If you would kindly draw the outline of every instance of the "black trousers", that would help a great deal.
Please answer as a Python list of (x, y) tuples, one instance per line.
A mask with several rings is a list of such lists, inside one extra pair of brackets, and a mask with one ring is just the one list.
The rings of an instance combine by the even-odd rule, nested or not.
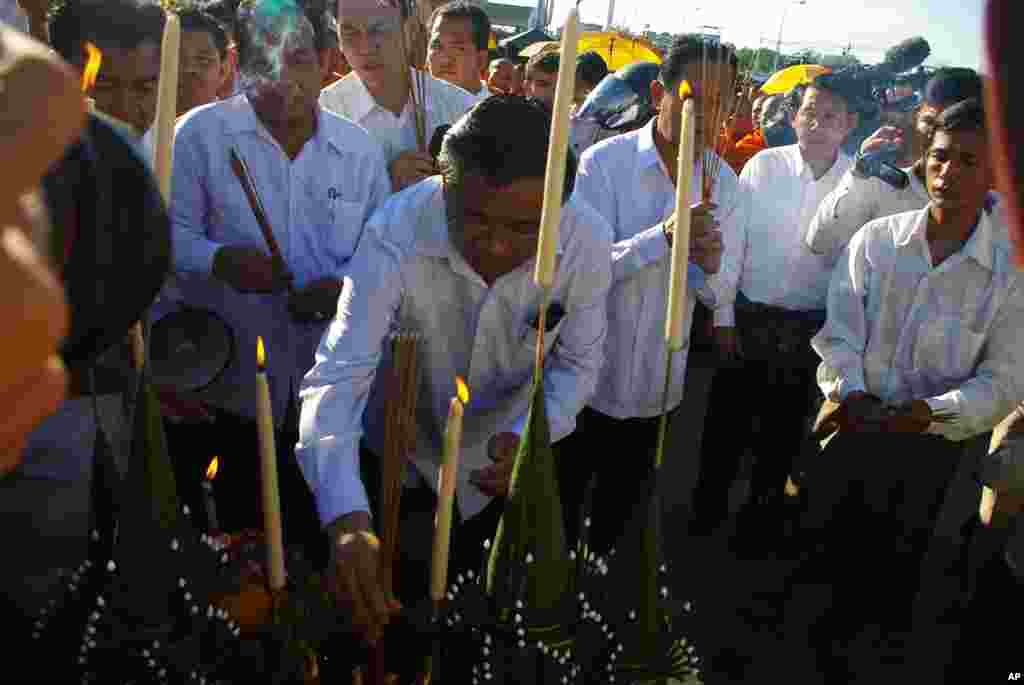
[(589, 514), (591, 520), (590, 547), (600, 554), (615, 546), (625, 531), (633, 506), (644, 491), (642, 480), (655, 460), (660, 417), (623, 419), (616, 419), (586, 407), (578, 418), (576, 431), (558, 444), (560, 491), (568, 541), (572, 544), (577, 540), (587, 486), (594, 479), (594, 486)]

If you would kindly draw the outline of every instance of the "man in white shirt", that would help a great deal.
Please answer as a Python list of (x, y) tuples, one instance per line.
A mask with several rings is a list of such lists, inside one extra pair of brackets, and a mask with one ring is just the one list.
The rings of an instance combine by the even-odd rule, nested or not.
[[(338, 0), (339, 33), (342, 50), (353, 71), (322, 91), (320, 101), (324, 108), (357, 123), (369, 132), (383, 148), (394, 190), (401, 190), (435, 173), (434, 161), (426, 149), (438, 127), (452, 124), (479, 100), (460, 88), (426, 74), (415, 74), (403, 60), (403, 22), (397, 4), (375, 0)], [(417, 104), (425, 114), (424, 141), (418, 141), (416, 115), (410, 96), (410, 81), (423, 86), (426, 92), (416, 94)]]
[[(542, 294), (532, 281), (550, 131), (550, 115), (541, 104), (516, 97), (495, 96), (479, 104), (447, 134), (441, 156), (445, 177), (434, 177), (392, 197), (369, 223), (350, 271), (351, 284), (303, 385), (302, 427), (297, 454), (316, 498), (322, 524), (331, 532), (339, 593), (354, 605), (355, 620), (373, 642), (395, 609), (379, 584), (377, 556), (370, 515), (384, 445), (382, 388), (373, 380), (391, 365), (383, 342), (395, 328), (413, 328), (422, 334), (415, 451), (410, 456), (417, 472), (402, 497), (403, 518), (418, 513), (422, 528), (402, 530), (401, 596), (418, 600), (426, 594), (430, 551), (431, 525), (443, 433), (456, 375), (465, 378), (471, 390), (456, 488), (460, 524), (454, 540), (452, 568), (479, 568), (482, 541), (493, 536), (501, 513), (518, 442), (525, 424), (538, 339), (536, 324)], [(577, 416), (594, 390), (603, 359), (611, 272), (611, 231), (603, 219), (573, 191), (575, 160), (570, 155), (559, 239), (560, 252), (544, 342), (548, 351), (542, 379), (553, 441), (572, 433)]]
[[(711, 528), (724, 516), (729, 484), (735, 474), (735, 462), (752, 443), (756, 443), (750, 505), (740, 520), (740, 537), (769, 544), (768, 529), (745, 536), (748, 521), (758, 527), (781, 523), (782, 491), (805, 431), (805, 418), (812, 395), (816, 359), (808, 343), (823, 321), (831, 264), (810, 252), (804, 241), (807, 227), (825, 195), (832, 190), (852, 163), (839, 149), (855, 121), (848, 84), (838, 79), (819, 79), (810, 85), (796, 89), (790, 96), (791, 118), (799, 143), (761, 151), (748, 162), (739, 177), (744, 206), (735, 230), (724, 234), (725, 250), (717, 291), (722, 299), (714, 313), (714, 336), (722, 361), (739, 367), (718, 369), (709, 403), (709, 434), (703, 445), (702, 474), (697, 493), (708, 505), (699, 517)], [(752, 397), (756, 398), (737, 420), (735, 404), (738, 397)], [(760, 416), (760, 434), (749, 433), (751, 419)]]
[(488, 46), (491, 34), (491, 25), (487, 14), (480, 6), (464, 0), (454, 0), (438, 7), (432, 14), (429, 23), (430, 32), (427, 55), (427, 62), (431, 75), (460, 87), (482, 101), (492, 94), (481, 78), (488, 63)]
[[(929, 204), (925, 209), (871, 221), (854, 236), (834, 273), (828, 296), (828, 320), (812, 344), (822, 360), (817, 380), (835, 412), (822, 411), (818, 434), (839, 431), (811, 467), (808, 486), (811, 525), (832, 540), (843, 531), (858, 531), (842, 538), (843, 558), (885, 558), (885, 564), (863, 564), (857, 580), (835, 594), (849, 593), (849, 602), (862, 612), (885, 612), (888, 604), (905, 610), (917, 582), (920, 560), (951, 476), (964, 459), (977, 459), (987, 451), (990, 431), (1011, 412), (1024, 394), (1020, 333), (1024, 328), (1024, 287), (1005, 241), (999, 239), (998, 219), (983, 210), (993, 180), (983, 108), (977, 100), (969, 100), (947, 109), (940, 117), (925, 163)], [(866, 508), (885, 515), (884, 523), (866, 515)]]
[[(894, 214), (923, 208), (930, 199), (924, 184), (925, 174), (925, 155), (938, 116), (947, 108), (963, 100), (982, 97), (982, 84), (977, 72), (967, 69), (949, 69), (938, 72), (926, 85), (923, 101), (915, 116), (915, 129), (903, 130), (888, 126), (882, 127), (863, 143), (854, 164), (844, 176), (837, 187), (825, 197), (807, 230), (806, 241), (812, 252), (837, 260), (843, 249), (855, 233), (869, 221)], [(914, 163), (902, 169), (906, 183), (900, 187), (884, 180), (866, 162), (866, 158), (882, 151), (887, 146), (919, 151)]]
[[(320, 75), (313, 26), (299, 9), (281, 10), (295, 28), (276, 43), (255, 42), (259, 28), (274, 20), (273, 0), (261, 0), (239, 9), (239, 60), (244, 92), (230, 99), (193, 110), (180, 119), (176, 132), (171, 206), (175, 283), (184, 306), (209, 309), (225, 321), (233, 333), (236, 353), (231, 366), (196, 396), (214, 408), (217, 422), (208, 439), (225, 462), (247, 463), (256, 452), (255, 389), (257, 335), (265, 341), (272, 403), (283, 453), (289, 454), (294, 438), (298, 391), (302, 377), (313, 365), (316, 346), (335, 311), (343, 277), (363, 231), (364, 222), (391, 192), (379, 146), (363, 129), (318, 107)], [(259, 524), (257, 470), (239, 469), (233, 490), (252, 494), (253, 498), (237, 497), (220, 510), (227, 530)], [(247, 195), (232, 168), (231, 155), (234, 150), (246, 163), (287, 271), (272, 257)], [(286, 459), (281, 482), (286, 497), (302, 483), (293, 460)]]
[[(579, 508), (583, 485), (597, 473), (590, 543), (598, 550), (605, 550), (619, 538), (633, 502), (622, 490), (638, 482), (652, 464), (656, 448), (667, 352), (664, 343), (672, 232), (675, 224), (675, 181), (683, 101), (677, 93), (681, 81), (688, 80), (699, 112), (705, 51), (701, 38), (693, 35), (678, 37), (661, 68), (660, 76), (648, 86), (659, 115), (642, 128), (602, 142), (589, 149), (581, 159), (577, 192), (609, 222), (615, 235), (612, 256), (614, 282), (609, 299), (609, 327), (605, 362), (596, 392), (580, 418), (580, 429), (560, 445), (561, 497), (568, 513)], [(720, 222), (731, 222), (738, 200), (738, 178), (727, 164), (721, 164), (712, 206), (701, 204), (702, 167), (698, 153), (691, 188), (693, 203), (691, 233), (691, 274), (686, 311), (687, 329), (691, 321), (697, 296), (714, 308), (714, 297), (703, 273), (716, 273), (721, 254)], [(674, 355), (667, 410), (674, 413), (682, 400), (688, 350), (688, 337), (683, 349)], [(633, 457), (625, 463), (604, 450), (617, 441), (631, 446)], [(697, 150), (705, 151), (706, 145), (698, 133)]]

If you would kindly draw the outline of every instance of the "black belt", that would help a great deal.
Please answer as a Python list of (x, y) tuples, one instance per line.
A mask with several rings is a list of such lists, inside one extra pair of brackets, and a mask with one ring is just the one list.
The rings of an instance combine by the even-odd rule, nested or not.
[(782, 364), (795, 363), (801, 366), (806, 365), (796, 360), (806, 359), (810, 346), (810, 341), (824, 325), (826, 318), (826, 310), (791, 310), (776, 306), (751, 301), (740, 292), (737, 296), (735, 306), (737, 325), (741, 336), (744, 355), (746, 359), (761, 361), (777, 361)]

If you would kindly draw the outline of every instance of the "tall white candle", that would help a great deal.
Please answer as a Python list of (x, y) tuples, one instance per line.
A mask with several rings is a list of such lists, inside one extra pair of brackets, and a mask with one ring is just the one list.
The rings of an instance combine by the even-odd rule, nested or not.
[(666, 343), (671, 351), (679, 351), (684, 347), (684, 324), (691, 216), (690, 211), (691, 187), (694, 163), (695, 131), (694, 102), (691, 98), (683, 104), (677, 172), (676, 203), (676, 223), (672, 243), (671, 272), (665, 335)]
[(157, 99), (157, 113), (155, 123), (154, 170), (162, 196), (166, 204), (170, 202), (174, 126), (176, 118), (179, 74), (179, 58), (181, 34), (180, 18), (174, 13), (168, 13), (163, 35), (161, 57), (161, 66)]
[(266, 357), (262, 338), (257, 339), (257, 422), (260, 452), (262, 495), (265, 543), (267, 548), (269, 583), (271, 590), (279, 590), (286, 585), (282, 527), (273, 416), (268, 381), (265, 371)]
[(534, 279), (537, 285), (544, 288), (550, 288), (554, 281), (556, 254), (559, 238), (559, 230), (569, 138), (570, 113), (575, 89), (576, 58), (579, 38), (578, 11), (574, 8), (570, 11), (562, 32), (559, 69), (552, 114), (552, 124), (546, 170), (545, 189)]
[(452, 398), (444, 437), (444, 449), (443, 462), (440, 468), (439, 488), (431, 571), (431, 599), (438, 603), (444, 596), (447, 583), (451, 530), (455, 497), (456, 482), (459, 465), (463, 425), (464, 405), (469, 399), (468, 390), (460, 378), (458, 384), (458, 396)]

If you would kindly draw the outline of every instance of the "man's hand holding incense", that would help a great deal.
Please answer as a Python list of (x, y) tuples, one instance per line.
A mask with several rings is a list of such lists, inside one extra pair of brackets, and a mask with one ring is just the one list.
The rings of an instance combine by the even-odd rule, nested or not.
[(390, 588), (381, 587), (382, 576), (379, 572), (379, 539), (370, 531), (370, 516), (365, 512), (354, 512), (336, 520), (330, 527), (328, 531), (332, 545), (331, 560), (329, 571), (332, 588), (341, 605), (350, 611), (355, 631), (370, 645), (375, 645), (381, 638), (385, 627), (394, 615), (402, 609), (400, 603), (390, 596)]
[(511, 476), (519, 446), (520, 439), (518, 435), (506, 432), (498, 434), (492, 437), (488, 445), (488, 454), (494, 464), (485, 468), (474, 470), (470, 475), (470, 482), (484, 493), (492, 497), (504, 496), (508, 494)]
[(336, 311), (338, 299), (342, 288), (342, 280), (326, 278), (318, 280), (295, 292), (290, 296), (288, 307), (293, 320), (300, 323), (322, 322), (332, 317)]
[(434, 161), (429, 154), (412, 151), (403, 153), (390, 163), (388, 168), (394, 192), (398, 192), (436, 173)]
[(254, 247), (244, 246), (226, 246), (219, 249), (215, 255), (212, 269), (214, 277), (226, 283), (239, 292), (244, 293), (276, 293), (287, 289), (293, 278), (291, 274), (281, 270), (277, 262), (262, 250)]
[[(723, 244), (720, 227), (712, 212), (717, 209), (716, 205), (702, 203), (691, 208), (690, 245), (690, 261), (701, 267), (706, 273), (711, 274), (717, 273), (720, 268)], [(676, 228), (677, 217), (674, 212), (663, 224), (663, 228), (666, 238), (671, 246)]]

